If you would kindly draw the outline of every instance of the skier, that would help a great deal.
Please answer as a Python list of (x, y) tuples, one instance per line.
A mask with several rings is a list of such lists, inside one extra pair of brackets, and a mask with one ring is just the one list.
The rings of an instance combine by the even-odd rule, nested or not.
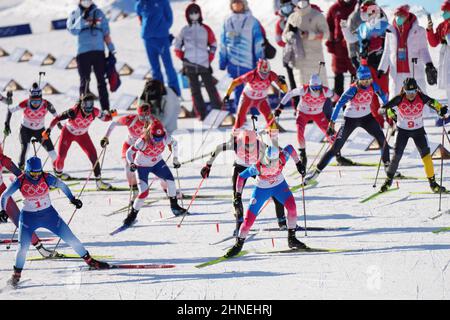
[[(7, 188), (3, 180), (3, 176), (2, 172), (4, 168), (11, 172), (18, 178), (23, 172), (14, 164), (10, 158), (3, 154), (3, 149), (0, 144), (0, 196)], [(20, 212), (14, 199), (9, 198), (7, 202), (5, 210), (5, 214), (0, 216), (0, 223), (6, 223), (8, 218), (9, 217), (17, 228), (19, 223), (19, 218)], [(45, 248), (40, 240), (34, 232), (32, 234), (31, 243), (42, 256), (47, 258), (58, 254), (56, 251), (54, 252)]]
[(168, 133), (171, 134), (177, 129), (177, 124), (178, 118), (181, 108), (180, 100), (171, 88), (166, 88), (163, 82), (153, 78), (147, 80), (145, 84), (144, 89), (140, 97), (140, 103), (146, 103), (150, 105), (151, 109), (151, 115), (160, 120)]
[(398, 167), (404, 151), (409, 139), (412, 138), (419, 151), (430, 186), (431, 190), (436, 193), (445, 192), (445, 187), (441, 186), (436, 183), (432, 159), (428, 142), (427, 135), (424, 128), (423, 114), (425, 106), (428, 105), (438, 113), (440, 117), (444, 118), (448, 111), (448, 107), (442, 105), (436, 100), (426, 95), (420, 90), (416, 81), (414, 78), (406, 78), (401, 92), (382, 107), (387, 110), (387, 114), (396, 121), (398, 130), (395, 147), (395, 153), (391, 162), (387, 170), (387, 178), (381, 188), (380, 192), (386, 192), (392, 184), (394, 176)]
[(58, 149), (58, 155), (56, 160), (54, 161), (55, 173), (57, 177), (66, 180), (71, 178), (63, 172), (65, 159), (72, 143), (76, 141), (88, 157), (92, 164), (96, 181), (97, 190), (107, 190), (112, 189), (111, 185), (102, 181), (100, 164), (98, 160), (96, 149), (88, 132), (90, 126), (96, 118), (106, 122), (111, 121), (115, 111), (111, 109), (111, 114), (105, 113), (101, 113), (99, 109), (94, 107), (94, 96), (90, 93), (82, 96), (75, 106), (67, 110), (53, 120), (48, 128), (43, 133), (43, 138), (48, 139), (53, 128), (61, 121), (69, 119), (62, 129)]
[[(240, 227), (243, 222), (243, 218), (244, 212), (241, 195), (237, 191), (237, 176), (252, 165), (256, 164), (258, 160), (262, 158), (267, 147), (258, 137), (255, 131), (251, 130), (240, 130), (234, 132), (231, 138), (228, 142), (218, 145), (211, 155), (211, 157), (206, 164), (201, 170), (201, 174), (202, 178), (208, 178), (214, 161), (221, 152), (231, 150), (235, 151), (236, 159), (233, 165), (233, 173), (232, 177), (233, 191), (233, 202), (234, 212), (236, 219), (236, 224), (235, 235), (239, 231)], [(274, 197), (272, 197), (275, 205), (277, 219), (280, 229), (286, 229), (286, 218), (284, 212), (284, 206)], [(245, 186), (246, 181), (245, 179), (244, 184)]]
[(332, 56), (332, 70), (335, 75), (334, 90), (338, 96), (341, 96), (344, 91), (344, 73), (348, 72), (352, 75), (352, 79), (354, 78), (356, 71), (351, 62), (347, 48), (347, 44), (343, 35), (340, 23), (343, 20), (347, 20), (350, 15), (354, 10), (357, 0), (337, 0), (329, 9), (326, 19), (330, 30), (330, 34), (326, 44), (328, 51)]
[(53, 175), (43, 172), (41, 160), (35, 156), (28, 159), (26, 163), (25, 173), (20, 175), (6, 190), (2, 195), (0, 199), (1, 205), (1, 211), (0, 215), (4, 217), (8, 201), (15, 192), (20, 190), (24, 198), (24, 206), (20, 213), (19, 232), (19, 244), (14, 267), (14, 272), (8, 284), (17, 288), (25, 262), (26, 256), (32, 236), (35, 230), (39, 228), (46, 228), (61, 238), (74, 249), (77, 253), (91, 268), (100, 269), (108, 269), (110, 264), (93, 259), (81, 243), (74, 235), (67, 225), (59, 215), (52, 205), (49, 194), (49, 188), (52, 187), (61, 189), (73, 205), (79, 210), (82, 206), (82, 201), (74, 197), (67, 185)]
[(439, 24), (435, 33), (433, 27), (433, 23), (431, 19), (429, 19), (427, 30), (427, 35), (428, 41), (431, 47), (436, 47), (441, 44), (438, 72), (439, 75), (438, 84), (439, 89), (445, 90), (447, 95), (448, 105), (450, 105), (450, 36), (450, 0), (445, 0), (441, 6), (442, 14), (444, 21)]
[(348, 103), (344, 113), (344, 123), (339, 130), (332, 146), (321, 158), (315, 170), (307, 174), (304, 184), (308, 184), (311, 181), (315, 180), (329, 163), (333, 157), (340, 151), (350, 135), (356, 128), (361, 127), (376, 139), (379, 145), (384, 147), (381, 151), (383, 163), (386, 169), (389, 165), (389, 147), (385, 142), (385, 136), (380, 126), (371, 113), (371, 107), (372, 100), (377, 98), (376, 95), (385, 103), (388, 101), (386, 95), (372, 79), (371, 70), (364, 64), (357, 69), (357, 81), (351, 85), (349, 89), (342, 95), (337, 104), (328, 127), (328, 135), (333, 136), (336, 134), (335, 129), (335, 123), (338, 117), (340, 110)]
[[(379, 6), (372, 0), (366, 0), (361, 4), (360, 11), (362, 22), (353, 34), (348, 26), (347, 21), (343, 20), (341, 22), (342, 31), (348, 44), (358, 43), (359, 55), (359, 65), (363, 59), (369, 67), (372, 74), (373, 80), (384, 93), (388, 94), (389, 90), (389, 77), (387, 73), (382, 74), (377, 72), (383, 54), (386, 32), (389, 26), (387, 19), (383, 14)], [(373, 99), (371, 107), (372, 115), (383, 128), (385, 119), (378, 112), (380, 105), (378, 99)]]
[(321, 10), (317, 5), (311, 4), (309, 0), (302, 0), (298, 2), (296, 10), (289, 16), (286, 27), (283, 33), (283, 41), (287, 43), (292, 43), (298, 45), (298, 53), (296, 56), (294, 67), (294, 73), (296, 76), (297, 83), (303, 84), (308, 82), (312, 74), (316, 73), (315, 67), (319, 61), (324, 61), (323, 45), (322, 44), (323, 40), (329, 38), (329, 28), (326, 19)]
[[(304, 134), (307, 122), (314, 121), (325, 135), (330, 143), (333, 143), (335, 137), (327, 135), (328, 123), (329, 121), (323, 111), (325, 104), (330, 103), (332, 100), (337, 101), (339, 97), (330, 89), (322, 85), (322, 82), (318, 74), (313, 74), (308, 84), (296, 89), (292, 90), (284, 96), (274, 113), (276, 117), (280, 116), (285, 105), (294, 97), (301, 97), (300, 101), (297, 107), (297, 118), (296, 122), (297, 128), (297, 138), (299, 145), (299, 152), (301, 161), (306, 167), (307, 163), (306, 146)], [(341, 165), (353, 165), (352, 161), (341, 156), (340, 151), (336, 155), (337, 162)]]
[(136, 177), (139, 181), (138, 182), (139, 195), (135, 200), (130, 212), (124, 221), (124, 225), (129, 226), (134, 222), (149, 192), (148, 181), (149, 174), (152, 173), (159, 178), (165, 180), (168, 186), (167, 191), (170, 201), (171, 210), (175, 216), (182, 215), (186, 213), (185, 209), (179, 206), (176, 194), (176, 185), (172, 173), (161, 155), (167, 145), (173, 151), (173, 164), (175, 169), (179, 169), (181, 165), (178, 159), (178, 155), (177, 142), (173, 139), (171, 135), (167, 134), (161, 122), (156, 119), (146, 127), (142, 136), (127, 150), (126, 159), (132, 172), (136, 172)]
[[(384, 51), (378, 70), (379, 75), (385, 74), (388, 69), (393, 89), (389, 91), (396, 97), (402, 90), (404, 79), (414, 77), (423, 93), (426, 93), (426, 78), (429, 85), (433, 85), (437, 83), (437, 72), (433, 64), (427, 44), (426, 37), (426, 32), (424, 28), (419, 26), (417, 17), (411, 12), (409, 5), (404, 5), (396, 9), (394, 21), (388, 28), (389, 32), (386, 34)], [(414, 66), (413, 58), (417, 58), (417, 65)]]
[(183, 71), (189, 79), (189, 83), (193, 100), (194, 110), (202, 122), (207, 115), (208, 111), (202, 95), (199, 77), (201, 77), (202, 81), (209, 96), (211, 107), (214, 109), (221, 109), (222, 105), (221, 99), (214, 82), (215, 81), (212, 75), (212, 71), (211, 64), (214, 59), (217, 47), (215, 35), (210, 27), (203, 23), (203, 18), (201, 8), (197, 3), (192, 3), (187, 6), (185, 14), (188, 24), (182, 29), (175, 42), (175, 53), (178, 58), (183, 61)]
[[(222, 29), (219, 59), (219, 66), (220, 70), (227, 70), (228, 74), (233, 80), (249, 72), (255, 68), (258, 60), (264, 58), (264, 51), (263, 47), (264, 41), (264, 37), (263, 30), (260, 23), (252, 14), (249, 8), (247, 0), (230, 0), (230, 8), (232, 13), (225, 21)], [(230, 113), (235, 113), (243, 90), (243, 86), (236, 86), (234, 92), (234, 103), (230, 108)]]
[[(26, 155), (30, 141), (34, 138), (40, 142), (46, 150), (53, 161), (55, 161), (57, 157), (54, 146), (51, 139), (42, 140), (42, 134), (45, 129), (45, 117), (49, 111), (54, 117), (58, 116), (54, 106), (48, 101), (42, 98), (42, 92), (37, 83), (33, 83), (32, 87), (29, 91), (29, 98), (23, 101), (14, 107), (9, 107), (5, 125), (5, 131), (6, 136), (11, 133), (10, 124), (12, 113), (23, 109), (23, 116), (20, 131), (21, 153), (20, 153), (18, 165), (23, 170)], [(61, 125), (57, 126), (61, 129)]]
[(298, 240), (295, 236), (297, 221), (297, 213), (295, 199), (286, 182), (282, 173), (285, 166), (290, 157), (294, 159), (298, 172), (304, 175), (304, 166), (299, 159), (295, 150), (290, 144), (283, 149), (274, 146), (270, 146), (266, 149), (264, 157), (255, 164), (240, 173), (237, 179), (237, 194), (241, 196), (246, 179), (255, 176), (257, 177), (257, 181), (253, 191), (249, 206), (247, 210), (245, 219), (240, 228), (239, 233), (234, 246), (226, 253), (225, 257), (232, 257), (238, 254), (242, 249), (245, 239), (254, 223), (261, 208), (270, 197), (274, 197), (285, 206), (288, 212), (287, 222), (288, 230), (288, 244), (290, 248), (297, 249), (307, 249), (306, 245)]
[(276, 83), (283, 93), (286, 93), (288, 89), (284, 79), (271, 70), (268, 60), (262, 59), (257, 63), (257, 68), (233, 80), (228, 89), (224, 101), (226, 105), (229, 101), (230, 95), (235, 88), (240, 85), (246, 84), (239, 102), (238, 112), (234, 127), (235, 130), (240, 128), (245, 124), (248, 111), (252, 107), (256, 107), (264, 116), (269, 127), (275, 129), (276, 125), (268, 100), (268, 93), (272, 83)]
[(144, 132), (144, 128), (149, 124), (152, 119), (150, 105), (146, 103), (141, 103), (137, 110), (137, 114), (126, 115), (116, 120), (111, 122), (104, 137), (101, 140), (100, 144), (103, 149), (109, 144), (109, 138), (114, 129), (118, 126), (126, 126), (128, 130), (128, 137), (124, 142), (122, 148), (122, 158), (125, 163), (125, 171), (128, 183), (133, 193), (131, 203), (133, 203), (137, 195), (138, 187), (135, 173), (131, 171), (128, 161), (126, 161), (126, 154), (128, 149), (135, 144), (137, 140), (141, 137)]

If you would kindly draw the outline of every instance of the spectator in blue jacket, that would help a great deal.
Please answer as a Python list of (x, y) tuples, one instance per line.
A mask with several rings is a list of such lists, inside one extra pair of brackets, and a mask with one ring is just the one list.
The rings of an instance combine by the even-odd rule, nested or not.
[(152, 78), (164, 82), (159, 59), (161, 58), (164, 65), (168, 81), (169, 87), (179, 96), (182, 94), (178, 83), (177, 74), (174, 68), (170, 52), (170, 48), (173, 37), (169, 32), (173, 22), (173, 15), (169, 0), (137, 0), (136, 5), (136, 11), (141, 24), (141, 37), (143, 38), (152, 71)]
[(80, 77), (80, 95), (90, 91), (89, 89), (90, 75), (93, 68), (97, 80), (99, 97), (102, 110), (110, 111), (109, 97), (105, 79), (106, 66), (105, 47), (105, 42), (110, 54), (115, 54), (115, 48), (110, 35), (109, 23), (104, 13), (94, 4), (92, 0), (80, 0), (77, 9), (73, 11), (67, 21), (67, 28), (70, 33), (78, 37), (78, 49), (76, 58)]
[[(264, 31), (259, 21), (254, 17), (249, 9), (247, 0), (230, 0), (230, 5), (232, 12), (231, 16), (226, 19), (222, 28), (219, 65), (221, 70), (226, 70), (231, 78), (235, 79), (244, 74), (256, 68), (256, 64), (260, 58), (264, 58)], [(230, 107), (230, 112), (235, 112), (244, 87), (241, 85), (234, 90), (235, 97), (234, 105)]]

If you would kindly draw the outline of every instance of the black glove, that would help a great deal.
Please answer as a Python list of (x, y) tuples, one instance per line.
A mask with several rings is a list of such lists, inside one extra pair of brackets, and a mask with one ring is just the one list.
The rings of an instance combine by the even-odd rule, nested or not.
[(223, 99), (223, 103), (226, 105), (229, 104), (230, 100), (230, 98), (227, 94)]
[(386, 73), (382, 70), (378, 70), (377, 73), (377, 78), (380, 79), (381, 79), (381, 77)]
[(211, 165), (207, 164), (201, 169), (201, 175), (203, 179), (204, 177), (204, 179), (208, 178), (210, 173), (211, 167)]
[(306, 173), (306, 169), (303, 163), (301, 162), (303, 161), (300, 161), (296, 163), (297, 171), (303, 176), (301, 177), (305, 177)]
[(283, 84), (287, 84), (286, 81), (286, 80), (285, 76), (281, 75), (278, 76), (278, 81)]
[(109, 139), (107, 137), (103, 137), (100, 142), (101, 147), (104, 148), (108, 145), (109, 145)]
[(428, 63), (427, 62), (425, 70), (427, 78), (427, 81), (429, 85), (433, 85), (437, 84), (438, 73), (436, 69), (433, 64), (432, 62)]
[(0, 223), (6, 223), (8, 219), (8, 216), (5, 210), (1, 210), (0, 213)]
[(9, 123), (5, 122), (4, 132), (3, 130), (3, 132), (5, 136), (9, 136), (11, 133), (11, 131)]
[(279, 117), (281, 114), (283, 110), (283, 108), (281, 104), (280, 103), (274, 111), (274, 113), (275, 117)]
[(233, 200), (233, 205), (236, 206), (237, 206), (242, 203), (242, 194), (238, 192), (237, 192)]
[(443, 105), (439, 111), (439, 115), (443, 118), (444, 118), (448, 111), (448, 106), (444, 105), (444, 107)]
[(82, 201), (79, 199), (74, 198), (71, 202), (76, 208), (77, 209), (81, 209), (83, 205)]
[(61, 131), (63, 129), (63, 125), (59, 122), (58, 122), (57, 126)]
[(326, 134), (331, 137), (335, 135), (336, 133), (335, 128), (334, 130), (334, 125), (332, 125), (331, 121), (330, 124), (327, 129)]
[(137, 169), (137, 168), (136, 164), (132, 163), (130, 165), (130, 170), (131, 172), (135, 172)]

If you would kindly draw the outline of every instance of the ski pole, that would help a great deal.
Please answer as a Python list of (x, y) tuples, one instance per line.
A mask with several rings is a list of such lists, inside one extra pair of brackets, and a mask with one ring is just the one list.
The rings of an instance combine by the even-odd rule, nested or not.
[(16, 226), (12, 236), (11, 239), (10, 243), (8, 245), (7, 243), (6, 249), (9, 250), (11, 246), (11, 244), (13, 241), (15, 237), (15, 235), (18, 229), (18, 227)]
[(179, 173), (177, 168), (176, 170), (177, 180), (178, 184), (178, 188), (180, 192), (181, 196), (181, 202), (183, 208), (184, 206), (183, 199), (183, 195), (180, 182)]
[[(440, 171), (441, 169), (440, 176), (440, 184), (441, 186), (439, 194), (439, 208), (438, 212), (441, 212), (442, 206), (441, 208), (442, 202), (442, 193), (443, 175), (443, 158), (444, 158), (441, 154), (441, 158)], [(445, 125), (445, 119), (444, 117), (442, 128), (443, 128), (442, 139), (441, 144), (443, 148), (445, 143), (444, 138), (445, 132), (446, 134)]]
[(304, 220), (305, 232), (305, 236), (307, 236), (307, 227), (306, 210), (305, 192), (304, 178), (302, 175), (302, 198), (303, 206)]
[(325, 62), (321, 61), (319, 63), (318, 74), (320, 77), (320, 73), (322, 68), (323, 67), (325, 66)]
[[(389, 134), (389, 131), (390, 127), (388, 126), (386, 134), (384, 144), (383, 142), (382, 152), (384, 152), (384, 150), (388, 144), (389, 141), (392, 134)], [(379, 162), (375, 179), (373, 186), (373, 188), (376, 188), (376, 184), (378, 179), (380, 169), (383, 155), (381, 155), (380, 158)]]
[[(48, 161), (48, 160), (50, 157), (48, 154), (43, 164), (43, 167), (45, 167), (45, 165)], [(59, 135), (55, 142), (55, 146), (57, 145), (60, 138), (60, 137)]]
[(251, 117), (254, 131), (257, 132), (255, 120), (256, 122), (258, 119), (259, 118), (255, 115), (252, 115)]
[(192, 204), (196, 198), (199, 191), (203, 183), (206, 179), (207, 178), (202, 178), (202, 179), (195, 192), (187, 208), (185, 213), (184, 213), (180, 222), (178, 223), (177, 227), (179, 228), (183, 222)]
[[(100, 154), (100, 155), (95, 163), (86, 180), (86, 181), (83, 186), (77, 197), (77, 199), (80, 199), (86, 187), (88, 182), (89, 182), (95, 167), (96, 167), (99, 161), (106, 149), (104, 148), (103, 148)], [(78, 210), (77, 207), (73, 212), (67, 224), (69, 226), (75, 215)], [(61, 238), (59, 238), (59, 239), (53, 250), (52, 255), (53, 257), (56, 253), (56, 250), (58, 247), (61, 241)]]
[(44, 72), (40, 71), (39, 74), (39, 88), (41, 88), (41, 80), (42, 76), (45, 76), (46, 74), (46, 72)]
[[(9, 106), (10, 107), (13, 95), (12, 91), (8, 91), (7, 94), (7, 100), (8, 118), (11, 114), (9, 110)], [(3, 151), (5, 151), (5, 145), (6, 139), (8, 135), (4, 135), (3, 139), (2, 144)], [(8, 120), (7, 121), (8, 123)]]
[(179, 163), (182, 165), (194, 162), (194, 161), (202, 159), (207, 157), (211, 155), (210, 153), (206, 153), (208, 154), (204, 154), (200, 156), (192, 158), (193, 159), (187, 160), (186, 161)]
[(208, 137), (217, 120), (220, 113), (221, 112), (218, 112), (214, 120), (210, 126), (207, 132), (205, 137), (201, 143), (201, 144), (198, 150), (197, 151), (196, 150), (195, 157), (197, 157), (199, 152), (202, 148)]
[(35, 144), (36, 144), (37, 140), (36, 138), (33, 138), (32, 137), (31, 142), (33, 146), (34, 152), (34, 156), (37, 156), (37, 152)]

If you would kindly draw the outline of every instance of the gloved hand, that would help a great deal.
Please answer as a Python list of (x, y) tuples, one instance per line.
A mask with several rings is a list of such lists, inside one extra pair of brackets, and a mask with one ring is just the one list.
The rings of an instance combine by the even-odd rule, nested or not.
[(9, 123), (5, 122), (4, 132), (3, 130), (3, 132), (5, 136), (9, 136), (11, 133), (11, 131)]
[(63, 125), (59, 122), (57, 125), (57, 126), (61, 131), (63, 129)]
[(443, 105), (439, 111), (439, 115), (443, 118), (444, 118), (448, 111), (448, 106), (444, 105), (444, 107)]
[(227, 94), (223, 99), (223, 103), (226, 105), (229, 104), (230, 100), (230, 98)]
[(177, 157), (174, 157), (173, 161), (173, 165), (175, 169), (177, 169), (181, 167), (181, 163), (179, 161)]
[(298, 161), (296, 164), (297, 169), (300, 174), (301, 174), (303, 178), (304, 177), (306, 176), (306, 169), (302, 162), (303, 161)]
[(74, 198), (71, 202), (76, 208), (77, 209), (81, 209), (83, 205), (82, 201), (79, 199)]
[(332, 121), (331, 120), (327, 129), (326, 134), (329, 136), (334, 136), (336, 134), (335, 127), (335, 123)]
[(106, 136), (102, 138), (100, 142), (101, 147), (104, 148), (108, 145), (109, 145), (109, 141), (108, 136), (107, 138)]
[(51, 130), (52, 129), (48, 128), (42, 132), (42, 141), (44, 141), (48, 140), (50, 136)]
[(380, 79), (381, 79), (381, 78), (385, 73), (385, 71), (381, 70), (377, 70), (377, 78)]
[(438, 74), (438, 73), (432, 62), (426, 64), (425, 72), (426, 72), (427, 81), (429, 85), (433, 85), (437, 84)]
[(207, 178), (208, 178), (210, 173), (211, 167), (211, 165), (210, 164), (206, 164), (201, 170), (201, 174), (202, 178), (206, 179)]
[(11, 105), (13, 102), (12, 98), (13, 96), (13, 92), (11, 91), (7, 91), (7, 94), (6, 101), (5, 101), (7, 105)]
[(130, 170), (131, 172), (135, 172), (137, 169), (137, 165), (135, 163), (131, 163), (130, 166)]
[(0, 223), (7, 223), (8, 217), (8, 216), (5, 210), (1, 210), (0, 213)]
[(242, 194), (238, 192), (237, 192), (233, 200), (233, 205), (236, 206), (242, 203)]
[(280, 105), (278, 105), (276, 109), (274, 111), (274, 115), (275, 117), (279, 117), (281, 114), (283, 110), (282, 106)]
[(389, 107), (386, 111), (387, 113), (387, 117), (391, 119), (396, 122), (397, 120), (397, 115), (394, 109), (390, 108)]

